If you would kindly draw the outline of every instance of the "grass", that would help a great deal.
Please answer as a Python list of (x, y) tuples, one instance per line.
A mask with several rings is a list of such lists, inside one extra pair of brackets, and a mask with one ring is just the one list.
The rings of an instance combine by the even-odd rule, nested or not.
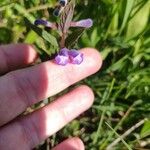
[[(49, 143), (51, 147), (66, 138), (72, 136), (77, 136), (81, 137), (85, 144), (87, 150), (99, 150), (108, 149), (111, 144), (129, 130), (131, 131), (113, 147), (112, 150), (141, 149), (150, 149), (150, 137), (150, 70), (150, 12), (150, 0), (93, 0), (77, 0), (75, 20), (82, 18), (92, 18), (94, 21), (94, 27), (85, 32), (79, 42), (78, 47), (86, 47), (88, 46), (96, 48), (101, 52), (104, 62), (101, 71), (81, 82), (83, 82), (91, 86), (95, 94), (95, 102), (91, 109), (72, 122), (56, 134), (44, 142), (46, 143), (41, 145), (36, 149), (46, 149), (46, 144)], [(55, 0), (46, 0), (42, 1), (38, 0), (23, 1), (7, 0), (1, 0), (0, 5), (0, 43), (4, 44), (11, 43), (25, 42), (33, 44), (40, 48), (40, 46), (48, 51), (45, 52), (38, 50), (44, 57), (44, 53), (49, 53), (51, 47), (48, 45), (32, 31), (26, 29), (23, 19), (25, 16), (32, 22), (37, 18), (47, 18), (55, 22), (55, 18), (51, 15), (56, 2)], [(143, 120), (144, 120), (140, 126), (135, 126)], [(132, 131), (132, 127), (136, 127)]]

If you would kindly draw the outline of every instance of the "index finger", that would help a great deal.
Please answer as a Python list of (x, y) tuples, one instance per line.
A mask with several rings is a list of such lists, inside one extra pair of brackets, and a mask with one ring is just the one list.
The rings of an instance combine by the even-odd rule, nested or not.
[(102, 61), (99, 53), (94, 49), (87, 48), (82, 50), (84, 54), (84, 60), (82, 64), (78, 65), (72, 65), (70, 64), (66, 66), (60, 66), (56, 64), (55, 64), (51, 61), (46, 62), (36, 66), (17, 71), (8, 74), (0, 78), (0, 112), (1, 110), (0, 117), (0, 125), (1, 125), (11, 120), (24, 111), (27, 107), (55, 94), (63, 90), (69, 86), (82, 79), (98, 71), (101, 65)]

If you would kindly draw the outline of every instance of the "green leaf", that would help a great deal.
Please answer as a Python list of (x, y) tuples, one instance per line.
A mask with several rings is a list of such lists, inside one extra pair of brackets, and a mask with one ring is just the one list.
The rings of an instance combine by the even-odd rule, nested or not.
[(12, 0), (8, 2), (5, 1), (7, 0), (0, 0), (0, 4), (1, 2), (0, 7), (0, 8), (3, 7), (7, 7), (7, 6), (12, 4), (18, 1), (16, 0)]
[(124, 145), (125, 145), (128, 150), (132, 150), (130, 146), (118, 133), (106, 122), (105, 122), (108, 127), (114, 132), (116, 136), (118, 136)]
[(150, 1), (148, 1), (135, 15), (129, 22), (128, 25), (126, 35), (126, 40), (129, 40), (139, 35), (146, 27), (149, 19), (150, 5)]
[(75, 45), (76, 44), (78, 40), (82, 35), (85, 30), (85, 28), (78, 28), (77, 30), (76, 28), (74, 32), (73, 30), (73, 33), (67, 37), (66, 41), (66, 45), (67, 47), (71, 47)]
[(91, 48), (92, 47), (96, 47), (97, 43), (99, 42), (101, 37), (98, 35), (98, 29), (96, 28), (94, 29), (93, 30), (91, 34), (90, 41)]
[(112, 0), (102, 0), (105, 4), (109, 5), (114, 4)]
[(150, 135), (150, 120), (146, 121), (142, 129), (140, 134), (142, 138), (146, 137)]
[(125, 69), (126, 64), (127, 65), (132, 65), (130, 64), (131, 62), (128, 55), (125, 55), (124, 57), (120, 59), (109, 67), (107, 70), (107, 72), (112, 71), (119, 71), (123, 72), (122, 68), (123, 69)]
[(54, 48), (58, 49), (58, 43), (56, 39), (56, 38), (46, 31), (41, 29), (42, 28), (40, 28), (36, 26), (31, 23), (30, 22), (26, 17), (24, 20), (27, 27), (31, 28), (34, 32), (35, 32), (42, 38), (51, 44)]
[(32, 29), (27, 35), (24, 41), (26, 43), (33, 44), (37, 39), (38, 36)]
[[(6, 44), (11, 42), (13, 35), (12, 31), (7, 28), (3, 27), (4, 28), (0, 28), (0, 43)], [(9, 35), (9, 36), (8, 37), (8, 35)]]
[(35, 17), (28, 12), (27, 11), (23, 6), (17, 3), (14, 3), (16, 4), (12, 7), (16, 10), (17, 10), (18, 13), (19, 11), (19, 15), (20, 13), (23, 17), (28, 18), (28, 20), (32, 22), (33, 21), (35, 20)]
[(130, 13), (133, 7), (135, 0), (126, 0), (126, 7), (124, 16), (122, 24), (120, 30), (119, 34), (121, 34), (126, 25), (127, 22), (130, 15)]
[(107, 33), (106, 31), (106, 37), (109, 33), (111, 36), (115, 36), (118, 31), (119, 18), (119, 14), (117, 11), (112, 18), (112, 19), (109, 26)]

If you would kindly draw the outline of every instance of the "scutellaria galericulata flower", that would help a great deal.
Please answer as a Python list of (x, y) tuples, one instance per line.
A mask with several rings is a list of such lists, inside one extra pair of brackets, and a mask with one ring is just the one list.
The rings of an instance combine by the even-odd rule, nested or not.
[(51, 29), (60, 31), (61, 32), (60, 37), (61, 35), (61, 39), (59, 43), (60, 47), (60, 49), (54, 59), (56, 64), (64, 66), (68, 64), (68, 63), (75, 64), (79, 65), (80, 64), (83, 62), (84, 58), (83, 54), (79, 51), (73, 48), (71, 49), (67, 48), (65, 44), (66, 37), (68, 36), (68, 30), (70, 27), (81, 28), (88, 28), (92, 27), (93, 23), (92, 19), (90, 19), (90, 18), (77, 21), (72, 21), (74, 9), (73, 0), (72, 0), (68, 4), (68, 0), (59, 0), (58, 3), (59, 3), (58, 5), (53, 12), (53, 15), (57, 17), (60, 17), (60, 22), (58, 23), (54, 22), (50, 22), (46, 20), (39, 19), (35, 20), (34, 24), (37, 25), (42, 25), (46, 27)]

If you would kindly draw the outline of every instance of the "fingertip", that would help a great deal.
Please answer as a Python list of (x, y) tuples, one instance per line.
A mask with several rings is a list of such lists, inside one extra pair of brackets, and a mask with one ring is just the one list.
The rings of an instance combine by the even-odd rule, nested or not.
[(22, 50), (22, 54), (23, 52), (26, 56), (27, 54), (27, 57), (24, 57), (24, 63), (26, 64), (30, 64), (34, 62), (35, 62), (38, 57), (38, 53), (36, 51), (34, 46), (30, 44), (26, 44), (22, 43), (23, 44), (17, 44), (15, 45), (16, 49), (21, 50)]
[(74, 140), (74, 144), (75, 142), (79, 150), (84, 150), (85, 148), (83, 141), (78, 137), (73, 137), (72, 140)]
[(54, 148), (51, 150), (84, 150), (85, 148), (83, 143), (81, 139), (77, 137), (72, 137), (74, 138), (70, 138), (66, 140), (59, 144)]
[(88, 66), (92, 66), (90, 67), (93, 68), (93, 71), (96, 72), (101, 68), (102, 64), (102, 57), (99, 51), (93, 48), (84, 48), (80, 50), (84, 53), (85, 59), (85, 61)]
[(27, 65), (34, 63), (38, 56), (36, 51), (33, 47), (32, 45), (26, 44), (22, 44), (18, 43), (20, 44), (16, 44), (2, 45), (0, 47), (0, 66), (1, 70), (0, 73), (5, 73), (9, 71), (10, 71), (24, 67), (29, 66)]
[(78, 94), (80, 93), (81, 94), (81, 98), (79, 98), (85, 101), (86, 109), (90, 108), (92, 105), (94, 101), (94, 94), (91, 88), (86, 85), (82, 85), (80, 86), (76, 89)]

